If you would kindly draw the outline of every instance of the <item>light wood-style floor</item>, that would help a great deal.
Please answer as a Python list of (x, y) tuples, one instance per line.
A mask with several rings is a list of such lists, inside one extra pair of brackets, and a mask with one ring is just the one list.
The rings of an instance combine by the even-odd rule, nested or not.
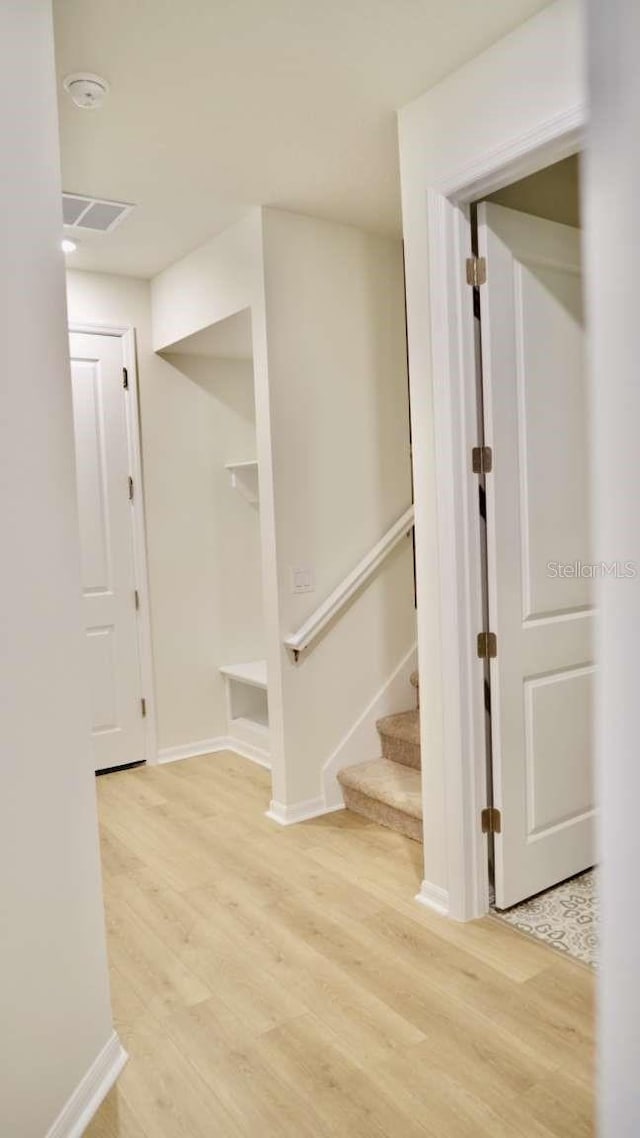
[(421, 846), (345, 812), (284, 829), (263, 817), (269, 796), (268, 772), (227, 753), (109, 775), (98, 780), (113, 1000), (117, 1027), (131, 1060), (87, 1132), (89, 1138), (525, 1138), (581, 1138), (592, 1134), (593, 978), (589, 971), (490, 918), (463, 927), (439, 918), (412, 901), (421, 879)]

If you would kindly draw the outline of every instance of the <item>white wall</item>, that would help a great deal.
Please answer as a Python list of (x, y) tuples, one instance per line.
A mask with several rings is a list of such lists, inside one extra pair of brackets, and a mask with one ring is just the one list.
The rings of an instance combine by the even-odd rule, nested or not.
[(284, 760), (278, 600), (273, 492), (270, 409), (264, 288), (262, 211), (254, 208), (244, 219), (161, 273), (151, 283), (153, 343), (156, 351), (170, 352), (188, 337), (247, 309), (251, 312), (251, 336), (256, 416), (256, 453), (260, 469), (260, 522), (264, 641), (268, 672), (270, 747), (274, 785), (279, 782)]
[(515, 210), (578, 228), (581, 226), (580, 211), (580, 157), (576, 154), (513, 183), (489, 195), (488, 200)]
[[(202, 394), (199, 398), (199, 426), (191, 444), (201, 451), (202, 498), (189, 511), (192, 526), (196, 524), (207, 537), (207, 592), (215, 607), (218, 632), (209, 645), (209, 658), (216, 670), (220, 665), (264, 658), (266, 649), (264, 627), (259, 516), (258, 506), (248, 502), (231, 484), (227, 463), (255, 460), (257, 449), (252, 361), (168, 353), (166, 358), (176, 370), (188, 378)], [(224, 704), (223, 680), (215, 671), (216, 701)], [(222, 735), (226, 732), (223, 707)]]
[[(260, 506), (274, 803), (288, 807), (323, 796), (322, 767), (409, 650), (415, 637), (410, 543), (391, 559), (378, 579), (296, 669), (281, 645), (379, 538), (410, 502), (406, 357), (401, 243), (354, 229), (273, 210), (258, 211), (162, 273), (152, 284), (154, 345), (165, 352), (181, 340), (245, 307), (251, 307), (261, 493)], [(296, 566), (315, 570), (316, 592), (293, 596), (289, 571)]]
[(243, 360), (211, 360), (196, 356), (159, 356), (151, 347), (150, 283), (146, 281), (70, 270), (66, 275), (70, 322), (130, 326), (136, 329), (156, 707), (159, 753), (188, 746), (226, 735), (224, 684), (217, 671), (219, 664), (265, 655), (257, 519), (254, 511), (232, 491), (223, 463), (256, 454), (252, 364)]
[[(440, 540), (449, 518), (438, 519), (436, 448), (446, 449), (448, 441), (434, 435), (434, 389), (438, 380), (432, 365), (430, 259), (427, 224), (427, 191), (448, 194), (451, 184), (472, 183), (490, 154), (499, 167), (509, 142), (530, 135), (524, 151), (535, 145), (539, 123), (584, 108), (583, 31), (580, 0), (558, 0), (401, 111), (399, 121), (403, 219), (405, 242), (416, 518), (419, 647), (421, 688), (430, 693), (422, 708), (422, 734), (426, 881), (447, 892), (452, 859), (447, 849), (445, 782), (459, 734), (460, 713), (448, 717), (447, 695), (441, 684), (446, 662), (456, 641), (456, 628), (442, 626), (443, 583), (451, 590), (456, 564), (451, 572), (451, 553)], [(504, 184), (535, 169), (535, 158), (527, 157), (530, 167), (504, 171)], [(446, 558), (448, 579), (440, 571)], [(478, 198), (488, 188), (477, 185)], [(449, 489), (441, 487), (444, 501)], [(461, 260), (469, 252), (460, 249)], [(450, 427), (452, 437), (459, 424)]]
[[(357, 229), (274, 210), (264, 210), (265, 287), (281, 640), (297, 629), (411, 503), (411, 493), (402, 252), (400, 241), (373, 236)], [(416, 640), (411, 547), (408, 540), (389, 561), (377, 579), (296, 667), (281, 649), (286, 766), (285, 787), (274, 789), (274, 800), (289, 804), (316, 799), (322, 792), (321, 775), (323, 764)], [(313, 594), (292, 595), (290, 572), (293, 566), (313, 568), (316, 588)]]
[[(633, 559), (640, 567), (640, 451), (638, 444), (640, 389), (638, 378), (640, 331), (637, 309), (636, 251), (640, 246), (640, 217), (637, 206), (637, 189), (640, 178), (640, 77), (636, 50), (640, 35), (640, 8), (634, 3), (615, 0), (605, 6), (590, 0), (590, 97), (592, 120), (585, 170), (586, 279), (592, 370), (595, 531), (596, 559)], [(608, 578), (600, 583), (600, 618), (598, 652), (596, 748), (599, 761), (599, 797), (601, 804), (602, 967), (600, 973), (600, 1129), (601, 1138), (635, 1138), (640, 1132), (640, 1090), (637, 1073), (640, 1053), (640, 916), (637, 905), (640, 834), (637, 805), (640, 800), (640, 765), (638, 761), (640, 726), (638, 631), (640, 624), (640, 577), (622, 581)]]
[[(153, 304), (153, 342), (155, 350), (165, 350), (188, 336), (249, 307), (259, 309), (262, 298), (262, 222), (260, 209), (253, 209), (244, 218), (157, 275), (152, 282)], [(254, 314), (254, 336), (260, 332), (258, 314)]]
[(0, 133), (4, 158), (0, 192), (0, 208), (6, 221), (0, 252), (0, 338), (3, 348), (0, 430), (0, 513), (2, 517), (0, 676), (1, 707), (0, 824), (1, 933), (0, 938), (0, 1132), (9, 1138), (43, 1138), (95, 1060), (112, 1039), (96, 820), (80, 608), (79, 542), (74, 474), (71, 393), (65, 326), (63, 258), (59, 246), (62, 230), (51, 15), (46, 0), (15, 0), (0, 7)]

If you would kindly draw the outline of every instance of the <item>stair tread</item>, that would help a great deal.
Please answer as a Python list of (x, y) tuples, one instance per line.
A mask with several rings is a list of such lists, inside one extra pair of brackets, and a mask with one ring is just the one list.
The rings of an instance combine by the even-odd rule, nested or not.
[(420, 745), (420, 717), (419, 710), (412, 710), (388, 716), (378, 721), (377, 727), (380, 734), (394, 737), (410, 743)]
[(420, 771), (386, 759), (377, 759), (345, 768), (338, 773), (338, 780), (342, 786), (351, 788), (401, 812), (422, 819), (422, 795)]

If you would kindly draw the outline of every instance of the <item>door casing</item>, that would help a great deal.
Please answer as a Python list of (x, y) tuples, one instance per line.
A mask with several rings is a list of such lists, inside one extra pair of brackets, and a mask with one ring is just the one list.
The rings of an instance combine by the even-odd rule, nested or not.
[(123, 368), (127, 368), (128, 380), (128, 397), (125, 402), (129, 463), (134, 485), (140, 492), (134, 494), (132, 506), (133, 540), (135, 574), (139, 598), (137, 629), (141, 679), (146, 708), (144, 723), (145, 760), (151, 765), (158, 762), (155, 701), (148, 574), (140, 429), (139, 394), (136, 352), (135, 331), (133, 327), (78, 323), (70, 323), (69, 333), (97, 335), (119, 338), (121, 342)]
[[(424, 777), (425, 879), (417, 899), (434, 910), (462, 921), (484, 916), (489, 908), (487, 838), (481, 833), (480, 814), (486, 803), (486, 759), (482, 662), (475, 657), (476, 634), (482, 629), (482, 583), (477, 478), (471, 471), (471, 448), (477, 443), (473, 309), (464, 261), (471, 253), (470, 203), (582, 149), (588, 113), (582, 100), (566, 99), (567, 105), (551, 114), (543, 99), (533, 99), (522, 116), (521, 133), (510, 124), (504, 126), (502, 138), (461, 167), (458, 147), (442, 129), (436, 176), (429, 183), (427, 170), (416, 175), (414, 155), (403, 156), (403, 199), (407, 268), (409, 352), (414, 411), (413, 430), (416, 487), (420, 682), (426, 694), (432, 677), (429, 642), (438, 638), (441, 680), (442, 819), (446, 887), (429, 879), (428, 816), (434, 808), (428, 778)], [(436, 508), (436, 538), (426, 532), (420, 517), (420, 491), (430, 464), (426, 452), (433, 447), (432, 477)], [(461, 105), (452, 92), (449, 114), (463, 136), (469, 132), (470, 105)], [(422, 753), (428, 755), (432, 737), (423, 722)], [(423, 389), (431, 384), (431, 424), (425, 420), (430, 402)], [(433, 581), (439, 582), (436, 597), (430, 591)], [(483, 113), (481, 96), (477, 97), (478, 115)]]

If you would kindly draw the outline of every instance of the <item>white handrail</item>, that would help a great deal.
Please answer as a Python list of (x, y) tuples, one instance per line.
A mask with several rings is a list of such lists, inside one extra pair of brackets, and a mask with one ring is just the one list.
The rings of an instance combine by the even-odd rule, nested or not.
[(411, 505), (345, 579), (315, 611), (295, 634), (288, 636), (284, 641), (285, 646), (291, 651), (296, 662), (301, 653), (311, 645), (357, 593), (372, 577), (380, 566), (402, 539), (410, 534), (414, 524), (414, 506)]

